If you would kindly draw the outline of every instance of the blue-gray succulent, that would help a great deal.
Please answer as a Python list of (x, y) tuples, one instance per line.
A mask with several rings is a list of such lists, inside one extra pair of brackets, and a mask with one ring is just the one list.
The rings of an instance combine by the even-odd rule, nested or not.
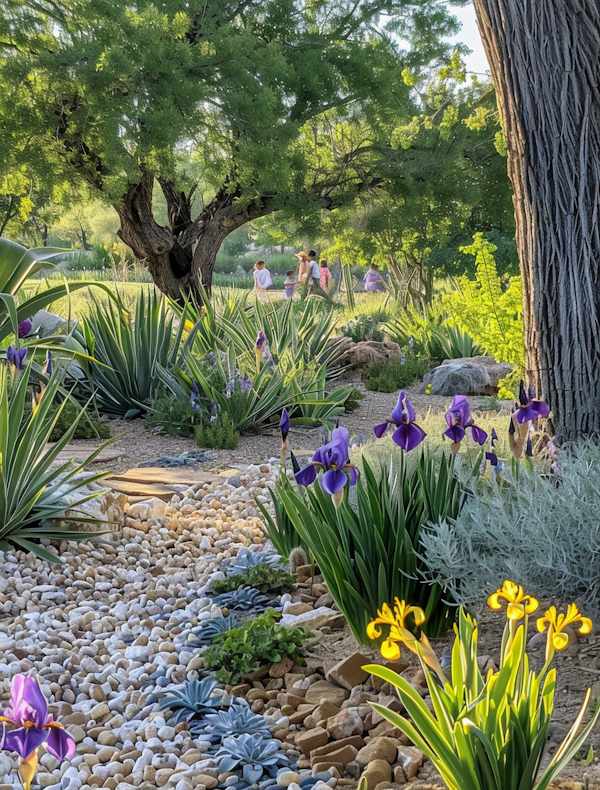
[(279, 767), (290, 765), (290, 759), (281, 749), (281, 743), (275, 739), (265, 739), (259, 734), (242, 734), (225, 737), (215, 757), (220, 760), (219, 767), (220, 772), (241, 771), (242, 778), (250, 784), (257, 782), (265, 775), (269, 776), (275, 776)]
[(160, 709), (169, 709), (174, 713), (170, 720), (174, 723), (193, 719), (215, 711), (221, 707), (221, 697), (214, 694), (215, 689), (219, 684), (214, 678), (205, 678), (201, 680), (186, 681), (182, 687), (173, 690), (159, 702)]
[(263, 738), (269, 740), (272, 736), (263, 716), (253, 713), (245, 699), (236, 699), (227, 710), (222, 710), (206, 716), (202, 721), (195, 723), (192, 727), (194, 734), (205, 740), (209, 740), (212, 745), (210, 751), (216, 750), (225, 737), (244, 734), (259, 735)]
[(213, 602), (221, 607), (225, 607), (234, 612), (238, 612), (248, 614), (257, 614), (262, 612), (269, 608), (276, 608), (277, 605), (266, 596), (258, 590), (249, 586), (241, 586), (235, 590), (217, 595), (213, 598)]
[(235, 558), (232, 558), (226, 566), (224, 562), (227, 575), (231, 576), (236, 575), (250, 568), (263, 564), (267, 564), (275, 568), (285, 569), (285, 563), (282, 557), (273, 549), (269, 548), (265, 548), (261, 551), (254, 551), (248, 548), (241, 548)]
[(231, 614), (226, 617), (213, 618), (205, 621), (201, 625), (191, 630), (196, 637), (194, 641), (189, 643), (199, 646), (210, 645), (216, 637), (241, 625), (242, 621), (237, 618), (235, 614)]

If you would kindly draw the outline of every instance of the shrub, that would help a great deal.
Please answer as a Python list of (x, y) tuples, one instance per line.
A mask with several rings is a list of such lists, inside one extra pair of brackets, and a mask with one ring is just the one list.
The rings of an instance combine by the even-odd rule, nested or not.
[(205, 411), (198, 409), (194, 409), (189, 398), (171, 395), (164, 395), (153, 402), (146, 415), (146, 421), (151, 425), (158, 425), (166, 434), (173, 436), (194, 437), (197, 428), (202, 422), (203, 416), (206, 420)]
[(272, 567), (266, 564), (261, 564), (247, 569), (228, 578), (212, 582), (211, 589), (215, 594), (230, 592), (241, 586), (247, 585), (267, 594), (281, 594), (295, 589), (296, 585), (294, 576), (280, 569)]
[(352, 387), (348, 396), (344, 403), (344, 409), (345, 413), (351, 413), (357, 410), (360, 406), (360, 401), (365, 399), (366, 396), (359, 390), (354, 387)]
[(276, 612), (269, 610), (255, 619), (247, 621), (240, 627), (217, 637), (214, 644), (207, 649), (204, 654), (205, 669), (214, 670), (216, 677), (226, 683), (236, 683), (241, 676), (252, 673), (262, 665), (269, 663), (279, 663), (285, 655), (295, 659), (301, 647), (310, 635), (298, 628), (288, 628), (278, 625), (276, 621)]
[(410, 354), (405, 357), (404, 365), (400, 359), (392, 359), (384, 363), (376, 363), (368, 367), (366, 386), (368, 390), (389, 393), (404, 389), (410, 386), (417, 380), (422, 378), (431, 367), (430, 361)]
[(484, 351), (463, 328), (449, 321), (448, 314), (438, 302), (423, 312), (411, 307), (402, 315), (387, 323), (387, 330), (392, 339), (403, 348), (413, 352), (419, 356), (428, 358), (438, 363), (446, 359), (455, 359), (480, 355)]
[(72, 439), (110, 439), (111, 435), (109, 425), (92, 412), (83, 409), (77, 404), (72, 401), (67, 401), (57, 415), (57, 419), (50, 437), (50, 442), (56, 442), (75, 424), (75, 430), (72, 435)]
[(508, 288), (504, 287), (498, 272), (493, 254), (497, 248), (484, 238), (483, 234), (476, 233), (472, 245), (459, 248), (463, 253), (475, 256), (477, 271), (475, 282), (464, 278), (458, 279), (459, 290), (443, 296), (443, 306), (485, 350), (499, 361), (511, 363), (516, 367), (514, 372), (501, 390), (501, 397), (512, 397), (515, 387), (523, 376), (524, 364), (524, 345), (522, 309), (522, 286), (520, 277), (510, 277)]
[(379, 471), (380, 480), (367, 461), (363, 461), (364, 470), (356, 486), (356, 505), (354, 509), (345, 497), (337, 509), (331, 497), (325, 493), (319, 483), (306, 490), (306, 498), (288, 486), (278, 491), (287, 515), (316, 560), (331, 594), (348, 622), (359, 644), (368, 644), (366, 627), (372, 613), (382, 606), (385, 601), (398, 597), (420, 606), (427, 612), (429, 634), (436, 635), (447, 629), (454, 619), (456, 607), (447, 605), (447, 595), (441, 585), (428, 583), (422, 575), (419, 538), (423, 524), (451, 515), (458, 515), (462, 500), (461, 486), (453, 473), (453, 460), (443, 454), (438, 462), (422, 453), (415, 466), (410, 467), (403, 460)]
[(379, 322), (374, 315), (360, 314), (354, 318), (340, 328), (341, 333), (355, 342), (370, 341), (383, 341), (385, 338), (383, 330)]
[(163, 387), (167, 387), (176, 394), (183, 394), (172, 374), (179, 353), (187, 318), (185, 309), (176, 330), (173, 314), (170, 310), (168, 300), (154, 289), (142, 288), (137, 295), (133, 317), (129, 312), (120, 295), (104, 304), (94, 300), (90, 306), (89, 314), (82, 319), (82, 327), (89, 354), (95, 359), (90, 364), (90, 373), (96, 392), (99, 410), (129, 419), (145, 414)]
[(548, 476), (544, 468), (520, 466), (516, 476), (505, 470), (500, 484), (482, 482), (468, 499), (458, 517), (433, 524), (421, 533), (425, 560), (434, 577), (448, 585), (460, 602), (480, 602), (483, 590), (491, 584), (499, 585), (506, 575), (516, 578), (536, 595), (576, 600), (596, 615), (600, 614), (600, 566), (596, 560), (600, 547), (600, 519), (598, 511), (598, 482), (600, 474), (600, 447), (596, 441), (588, 440), (561, 450), (559, 457), (560, 477)]
[[(54, 371), (33, 412), (27, 401), (28, 380), (32, 374), (34, 359), (9, 385), (10, 376), (5, 365), (0, 367), (0, 425), (5, 427), (0, 432), (0, 489), (2, 493), (0, 512), (0, 550), (7, 550), (10, 543), (26, 551), (32, 551), (41, 558), (53, 562), (58, 561), (56, 556), (39, 544), (39, 540), (87, 540), (103, 533), (61, 526), (63, 522), (99, 525), (99, 521), (76, 515), (78, 509), (93, 497), (85, 487), (104, 477), (107, 473), (83, 474), (85, 468), (100, 451), (102, 446), (79, 464), (73, 465), (70, 461), (56, 466), (56, 458), (73, 437), (83, 413), (78, 413), (70, 426), (52, 446), (47, 445), (68, 401), (68, 396), (55, 408), (64, 379), (60, 371)], [(64, 516), (65, 493), (69, 493), (69, 519)]]
[[(431, 696), (431, 710), (405, 678), (378, 664), (365, 666), (366, 670), (395, 686), (408, 718), (377, 703), (372, 707), (389, 722), (400, 730), (430, 759), (450, 790), (545, 790), (576, 754), (596, 723), (600, 710), (599, 705), (583, 730), (582, 723), (591, 698), (591, 688), (587, 691), (579, 715), (565, 739), (540, 775), (554, 703), (557, 670), (550, 667), (555, 651), (568, 647), (569, 638), (562, 628), (573, 624), (583, 635), (591, 630), (592, 623), (570, 606), (565, 617), (552, 607), (537, 621), (538, 631), (547, 631), (546, 661), (540, 672), (533, 671), (525, 649), (528, 623), (527, 613), (535, 610), (538, 601), (524, 595), (522, 587), (506, 581), (500, 591), (489, 598), (491, 607), (500, 608), (498, 596), (508, 601), (508, 618), (502, 641), (499, 669), (482, 676), (477, 659), (477, 623), (461, 609), (449, 673), (444, 673), (428, 640), (422, 636), (419, 640), (406, 636), (405, 616), (410, 612), (398, 601), (393, 616), (389, 609), (374, 621), (373, 626), (384, 621), (396, 630), (382, 652), (389, 657), (395, 642), (401, 642), (418, 656)], [(420, 619), (424, 613), (417, 611), (413, 615)]]
[(239, 441), (240, 435), (235, 429), (231, 419), (226, 416), (220, 417), (213, 421), (198, 425), (195, 430), (195, 436), (197, 445), (202, 448), (234, 450), (237, 446)]

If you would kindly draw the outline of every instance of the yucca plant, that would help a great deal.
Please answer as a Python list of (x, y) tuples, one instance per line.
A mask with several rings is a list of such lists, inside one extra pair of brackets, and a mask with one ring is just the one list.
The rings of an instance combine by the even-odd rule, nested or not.
[[(56, 459), (72, 438), (83, 412), (77, 415), (71, 426), (55, 444), (49, 445), (49, 439), (69, 399), (68, 395), (56, 406), (62, 386), (62, 375), (58, 371), (50, 377), (39, 400), (34, 395), (34, 409), (28, 402), (28, 384), (33, 364), (33, 359), (23, 370), (17, 373), (15, 381), (5, 365), (0, 366), (0, 549), (7, 550), (10, 543), (49, 561), (58, 561), (56, 556), (39, 544), (40, 539), (59, 540), (84, 540), (101, 535), (104, 531), (85, 531), (74, 524), (99, 526), (98, 520), (77, 514), (79, 507), (99, 494), (90, 492), (84, 488), (109, 474), (105, 472), (82, 476), (85, 466), (93, 460), (106, 445), (101, 446), (80, 464), (74, 465), (70, 462), (56, 465)], [(71, 494), (81, 490), (81, 497), (69, 497), (68, 509), (73, 528), (65, 527), (65, 488)]]
[(574, 603), (562, 615), (552, 605), (537, 622), (538, 631), (547, 632), (546, 660), (539, 674), (532, 670), (526, 648), (528, 615), (538, 607), (537, 600), (526, 594), (520, 585), (507, 581), (488, 601), (492, 608), (500, 609), (500, 600), (507, 602), (507, 621), (502, 641), (499, 669), (482, 676), (477, 661), (478, 623), (461, 608), (449, 673), (445, 674), (425, 635), (416, 640), (407, 627), (406, 617), (412, 614), (416, 621), (423, 622), (424, 612), (397, 600), (393, 612), (387, 605), (370, 624), (369, 633), (378, 638), (381, 632), (380, 624), (390, 629), (382, 648), (385, 657), (399, 656), (399, 642), (418, 656), (431, 695), (431, 710), (405, 678), (377, 663), (364, 668), (396, 687), (407, 714), (401, 715), (379, 704), (372, 704), (375, 710), (407, 736), (430, 759), (450, 790), (545, 790), (580, 749), (597, 721), (600, 710), (598, 704), (589, 722), (582, 726), (591, 698), (591, 688), (586, 694), (574, 724), (548, 764), (540, 774), (554, 703), (556, 669), (550, 667), (555, 651), (565, 649), (569, 643), (567, 625), (585, 635), (591, 631), (592, 622), (580, 614)]
[(183, 309), (177, 324), (168, 300), (154, 289), (141, 288), (132, 316), (119, 294), (105, 305), (93, 300), (89, 314), (82, 320), (83, 335), (92, 361), (89, 368), (99, 410), (129, 419), (143, 415), (157, 397), (162, 385), (175, 394), (184, 395), (173, 373), (186, 329), (188, 307)]
[(415, 466), (409, 466), (402, 455), (399, 463), (392, 463), (387, 469), (375, 470), (364, 459), (363, 472), (356, 486), (356, 504), (353, 508), (346, 495), (337, 508), (332, 497), (317, 483), (303, 495), (287, 484), (277, 488), (282, 506), (303, 542), (314, 556), (332, 596), (347, 620), (358, 643), (369, 644), (365, 629), (372, 613), (386, 601), (398, 597), (422, 607), (427, 613), (429, 634), (438, 635), (451, 625), (456, 615), (456, 607), (448, 603), (449, 597), (441, 586), (427, 582), (420, 572), (424, 566), (420, 557), (419, 537), (423, 525), (459, 512), (464, 497), (461, 485), (453, 473), (452, 459), (445, 455), (436, 460), (423, 453)]

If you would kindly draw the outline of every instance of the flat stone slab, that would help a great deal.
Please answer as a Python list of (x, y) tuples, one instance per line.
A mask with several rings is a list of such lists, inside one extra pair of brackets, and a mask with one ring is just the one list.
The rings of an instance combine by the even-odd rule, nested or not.
[(103, 480), (103, 486), (126, 494), (130, 497), (140, 497), (144, 499), (155, 497), (167, 501), (176, 493), (180, 493), (193, 485), (200, 485), (206, 483), (223, 483), (223, 477), (215, 474), (189, 468), (167, 469), (159, 467), (138, 467), (122, 473), (117, 473)]
[[(81, 463), (87, 459), (97, 448), (91, 445), (80, 446), (68, 444), (57, 456), (56, 462), (64, 463), (71, 460)], [(113, 461), (123, 456), (124, 452), (110, 447), (102, 450), (91, 463), (103, 463)], [(53, 446), (53, 442), (46, 445), (47, 449)]]

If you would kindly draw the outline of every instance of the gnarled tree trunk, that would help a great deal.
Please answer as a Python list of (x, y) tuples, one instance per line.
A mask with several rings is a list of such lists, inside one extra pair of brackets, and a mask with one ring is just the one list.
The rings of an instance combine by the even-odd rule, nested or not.
[(596, 0), (474, 0), (478, 24), (490, 65), (507, 143), (508, 169), (513, 188), (519, 257), (523, 274), (526, 363), (528, 377), (549, 400), (558, 439), (565, 440), (600, 431), (600, 238), (599, 223), (600, 195), (600, 3)]
[(235, 196), (225, 186), (194, 220), (191, 215), (191, 197), (177, 191), (171, 182), (160, 180), (160, 185), (167, 201), (169, 225), (164, 227), (156, 222), (152, 209), (154, 174), (144, 170), (139, 181), (131, 185), (117, 208), (121, 224), (118, 235), (133, 251), (137, 258), (146, 264), (155, 284), (162, 292), (180, 302), (189, 296), (201, 302), (203, 289), (210, 293), (216, 256), (223, 240), (235, 229), (252, 220), (271, 213), (274, 209), (266, 201), (253, 204), (245, 208), (236, 207)]

